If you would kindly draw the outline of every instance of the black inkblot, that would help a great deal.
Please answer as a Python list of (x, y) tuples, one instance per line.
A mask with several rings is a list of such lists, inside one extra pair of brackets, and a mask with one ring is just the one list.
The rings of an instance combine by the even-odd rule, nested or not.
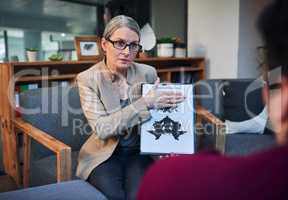
[(155, 121), (153, 125), (154, 130), (149, 130), (147, 131), (155, 136), (155, 140), (158, 140), (162, 134), (172, 134), (175, 140), (179, 140), (179, 136), (187, 132), (188, 131), (181, 131), (181, 124), (178, 122), (173, 120), (167, 116), (166, 117), (159, 121)]
[(86, 50), (91, 50), (93, 46), (93, 44), (86, 44), (82, 47)]

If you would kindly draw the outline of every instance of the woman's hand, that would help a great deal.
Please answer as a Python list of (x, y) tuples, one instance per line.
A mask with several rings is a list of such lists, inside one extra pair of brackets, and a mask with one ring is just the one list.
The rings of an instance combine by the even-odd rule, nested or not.
[(158, 91), (157, 89), (161, 79), (157, 78), (152, 89), (144, 96), (144, 99), (147, 104), (147, 107), (150, 109), (157, 108), (155, 109), (169, 107), (173, 107), (177, 106), (177, 104), (181, 103), (185, 98), (183, 94), (181, 92), (175, 91)]

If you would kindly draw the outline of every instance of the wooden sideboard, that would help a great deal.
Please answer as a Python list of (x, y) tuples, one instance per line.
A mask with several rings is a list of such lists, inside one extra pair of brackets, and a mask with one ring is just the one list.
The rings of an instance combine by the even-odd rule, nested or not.
[[(22, 62), (0, 63), (0, 132), (2, 135), (3, 157), (3, 161), (5, 172), (12, 177), (19, 186), (21, 184), (17, 148), (17, 134), (13, 126), (13, 122), (15, 118), (15, 111), (14, 107), (15, 101), (15, 85), (34, 83), (40, 83), (44, 81), (48, 85), (42, 85), (39, 87), (48, 87), (50, 82), (55, 82), (64, 80), (73, 81), (78, 73), (87, 69), (96, 63), (101, 59), (93, 61), (75, 61), (53, 62)], [(167, 82), (176, 82), (173, 79), (174, 75), (181, 76), (188, 74), (193, 75), (193, 82), (205, 78), (205, 58), (146, 58), (144, 59), (136, 59), (136, 62), (148, 64), (155, 67), (161, 80)]]
[(138, 62), (150, 65), (155, 67), (157, 71), (159, 78), (160, 76), (161, 81), (172, 82), (179, 82), (173, 80), (173, 75), (177, 75), (178, 76), (178, 80), (180, 79), (181, 80), (183, 75), (188, 74), (192, 75), (193, 79), (195, 79), (190, 82), (195, 82), (199, 80), (201, 80), (205, 78), (205, 59), (201, 57), (197, 58), (152, 58), (140, 59), (136, 59), (136, 62)]

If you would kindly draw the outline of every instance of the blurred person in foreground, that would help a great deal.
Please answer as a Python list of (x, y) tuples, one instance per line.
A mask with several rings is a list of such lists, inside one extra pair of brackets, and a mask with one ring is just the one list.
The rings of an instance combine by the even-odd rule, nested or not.
[(190, 156), (178, 156), (161, 160), (154, 164), (147, 172), (143, 179), (138, 195), (138, 200), (169, 199), (199, 199), (203, 200), (220, 199), (231, 199), (235, 200), (252, 199), (276, 199), (288, 199), (288, 91), (288, 4), (288, 0), (275, 0), (263, 11), (258, 20), (258, 28), (262, 36), (266, 49), (267, 64), (265, 65), (264, 74), (267, 83), (263, 89), (263, 97), (267, 105), (269, 116), (273, 126), (277, 143), (277, 146), (267, 151), (241, 157), (227, 157), (216, 153), (201, 153)]

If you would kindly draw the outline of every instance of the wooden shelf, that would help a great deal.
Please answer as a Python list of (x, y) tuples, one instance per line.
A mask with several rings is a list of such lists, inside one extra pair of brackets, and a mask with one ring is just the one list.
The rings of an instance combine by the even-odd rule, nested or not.
[(22, 77), (17, 80), (17, 82), (29, 82), (36, 81), (49, 80), (53, 81), (51, 80), (70, 80), (76, 78), (77, 74), (68, 74), (64, 75), (48, 76), (30, 76)]
[(181, 61), (187, 61), (189, 62), (194, 61), (198, 61), (196, 60), (200, 61), (204, 59), (203, 57), (185, 57), (181, 58), (171, 57), (148, 57), (146, 58), (139, 58), (135, 59), (136, 63), (137, 61), (142, 62), (159, 62), (163, 61), (168, 62), (166, 61), (170, 62)]
[[(47, 80), (51, 80), (49, 81), (56, 80), (70, 80), (76, 78), (77, 74), (66, 74), (64, 75), (46, 76), (30, 76), (22, 77), (18, 79), (17, 78), (17, 82), (29, 82)], [(174, 72), (193, 72), (202, 71), (205, 69), (197, 67), (198, 68), (196, 68), (178, 67), (177, 69), (173, 69), (169, 68), (165, 69), (157, 69), (158, 74), (159, 73)]]
[[(52, 62), (48, 61), (36, 62), (21, 62), (3, 63), (9, 65), (13, 68), (14, 74), (25, 69), (32, 69), (41, 70), (46, 68), (46, 73), (40, 76), (27, 75), (18, 79), (17, 82), (32, 82), (44, 80), (52, 81), (53, 80), (65, 80), (74, 79), (78, 73), (89, 68), (93, 65), (97, 63), (101, 59), (93, 61), (74, 61)], [(161, 77), (163, 81), (169, 82), (173, 82), (172, 77), (172, 73), (182, 72), (193, 73), (199, 73), (199, 79), (204, 79), (205, 75), (205, 59), (201, 57), (197, 57), (193, 58), (189, 57), (185, 58), (181, 58), (167, 57), (168, 58), (160, 57), (150, 57), (146, 58), (141, 58), (135, 59), (135, 62), (147, 64), (155, 67), (158, 73), (161, 73)], [(55, 69), (58, 75), (52, 75)]]
[(158, 74), (159, 73), (172, 72), (191, 72), (196, 71), (194, 72), (199, 71), (203, 71), (204, 69), (199, 67), (193, 68), (181, 67), (177, 67), (177, 69), (173, 68), (174, 69), (169, 68), (165, 69), (157, 69)]
[(22, 67), (30, 66), (28, 67), (32, 66), (34, 67), (34, 66), (38, 67), (49, 66), (57, 65), (58, 66), (77, 65), (86, 64), (91, 64), (91, 65), (95, 64), (100, 60), (97, 60), (93, 61), (52, 61), (45, 61), (27, 62), (18, 62), (2, 63), (3, 64), (7, 64), (12, 65), (18, 67), (24, 66)]

